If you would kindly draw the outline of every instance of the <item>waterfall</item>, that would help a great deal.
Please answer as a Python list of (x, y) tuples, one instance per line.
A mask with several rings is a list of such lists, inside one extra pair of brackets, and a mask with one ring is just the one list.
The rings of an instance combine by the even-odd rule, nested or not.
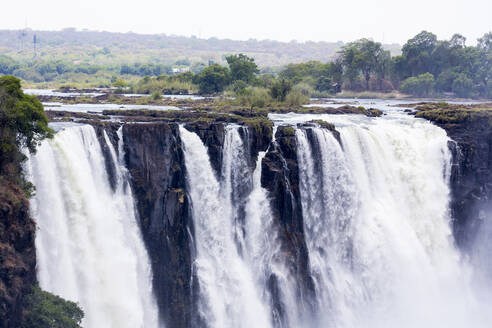
[(318, 327), (487, 327), (487, 321), (482, 321), (484, 312), (475, 302), (468, 281), (468, 265), (460, 260), (460, 254), (453, 244), (448, 207), (449, 197), (450, 154), (447, 146), (448, 138), (443, 130), (420, 120), (398, 120), (382, 119), (366, 124), (354, 124), (340, 117), (341, 145), (329, 130), (317, 128), (300, 129), (296, 130), (304, 224), (312, 275), (315, 281), (319, 307)]
[[(281, 124), (290, 124), (320, 118), (334, 123), (339, 134), (314, 125), (295, 126), (295, 146), (290, 132), (272, 143), (266, 152), (259, 152), (255, 163), (251, 160), (250, 131), (237, 125), (226, 125), (219, 173), (214, 171), (207, 148), (198, 135), (180, 125), (179, 134), (184, 157), (186, 188), (193, 228), (189, 230), (193, 243), (192, 273), (194, 302), (197, 306), (199, 322), (210, 328), (298, 328), (437, 328), (488, 327), (492, 321), (488, 307), (491, 302), (490, 274), (492, 266), (489, 259), (492, 224), (485, 222), (476, 242), (477, 247), (470, 260), (464, 257), (455, 246), (450, 226), (449, 187), (451, 156), (445, 131), (423, 120), (400, 116), (370, 118), (352, 115), (297, 116), (288, 114), (280, 118)], [(39, 281), (42, 288), (79, 303), (85, 312), (84, 327), (158, 327), (157, 305), (153, 295), (150, 264), (140, 233), (129, 173), (124, 164), (123, 130), (117, 130), (118, 146), (114, 147), (105, 131), (98, 138), (92, 126), (78, 125), (61, 131), (51, 140), (43, 142), (35, 155), (30, 155), (26, 170), (37, 191), (31, 202), (31, 211), (39, 229), (36, 236)], [(289, 163), (280, 170), (296, 169), (295, 158), (297, 154), (298, 173), (289, 172), (281, 177), (289, 180), (282, 192), (300, 195), (302, 225), (296, 221), (295, 237), (307, 259), (302, 259), (303, 272), (295, 272), (295, 250), (285, 249), (286, 239), (292, 237), (283, 230), (290, 223), (278, 218), (271, 198), (285, 195), (271, 195), (261, 186), (262, 166), (277, 171), (285, 140), (298, 152), (285, 156)], [(313, 295), (313, 312), (305, 310), (298, 295)], [(301, 275), (314, 284), (314, 290), (296, 281)]]
[(119, 157), (104, 131), (104, 139), (110, 151), (117, 179), (115, 191), (111, 189), (101, 147), (93, 127), (85, 125), (67, 128), (56, 134), (53, 140), (43, 142), (35, 155), (29, 158), (27, 170), (36, 188), (36, 195), (31, 201), (32, 215), (38, 226), (36, 241), (38, 268), (38, 279), (42, 288), (80, 304), (85, 313), (83, 327), (158, 327), (157, 308), (152, 292), (150, 264), (140, 233), (127, 173), (122, 161), (123, 151), (121, 128), (119, 134)]
[[(240, 255), (239, 246), (236, 239), (237, 231), (233, 214), (235, 210), (231, 200), (231, 175), (226, 172), (240, 172), (241, 168), (233, 167), (225, 168), (224, 172), (225, 180), (221, 183), (215, 175), (210, 162), (205, 145), (195, 133), (187, 131), (184, 127), (180, 127), (180, 133), (183, 144), (187, 177), (188, 191), (191, 198), (197, 256), (194, 263), (199, 281), (200, 297), (198, 301), (201, 316), (210, 327), (270, 327), (270, 321), (268, 309), (261, 297), (260, 292), (251, 269)], [(228, 130), (227, 141), (230, 145), (237, 145), (241, 142), (236, 130)], [(229, 158), (227, 165), (239, 164), (240, 160), (236, 158), (232, 159), (229, 154), (225, 154), (224, 159)]]

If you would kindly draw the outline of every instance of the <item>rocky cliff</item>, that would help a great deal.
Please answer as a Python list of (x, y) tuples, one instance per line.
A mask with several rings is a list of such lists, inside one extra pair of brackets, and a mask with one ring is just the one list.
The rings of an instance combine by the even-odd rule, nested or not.
[(3, 181), (0, 184), (0, 328), (14, 327), (18, 327), (22, 316), (23, 306), (23, 296), (27, 294), (36, 280), (35, 268), (36, 262), (35, 243), (35, 225), (29, 215), (29, 204), (22, 190), (17, 186), (9, 182)]
[(453, 162), (451, 176), (451, 189), (452, 197), (451, 206), (455, 239), (460, 247), (467, 249), (474, 240), (476, 234), (483, 220), (487, 218), (492, 208), (492, 110), (481, 107), (485, 105), (466, 106), (431, 104), (416, 106), (419, 111), (417, 117), (426, 118), (446, 130), (449, 137), (453, 140), (449, 145), (453, 155)]
[[(302, 216), (302, 210), (299, 189), (299, 174), (295, 133), (293, 127), (279, 127), (276, 132), (275, 139), (262, 162), (262, 186), (268, 190), (271, 196), (271, 206), (273, 214), (280, 228), (280, 237), (282, 245), (282, 251), (287, 254), (284, 258), (288, 259), (287, 266), (297, 282), (297, 296), (305, 311), (310, 312), (314, 310), (314, 284), (309, 271), (308, 251), (305, 240)], [(269, 283), (272, 295), (275, 296), (277, 278), (272, 276)], [(280, 301), (273, 299), (274, 305), (277, 311), (282, 316), (283, 312)]]

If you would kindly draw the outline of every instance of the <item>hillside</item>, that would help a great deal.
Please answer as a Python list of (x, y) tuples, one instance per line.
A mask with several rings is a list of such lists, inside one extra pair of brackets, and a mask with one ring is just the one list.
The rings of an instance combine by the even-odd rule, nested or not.
[[(223, 63), (225, 54), (236, 53), (244, 53), (255, 58), (260, 67), (272, 67), (311, 60), (330, 61), (344, 43), (342, 42), (306, 42), (300, 43), (293, 41), (288, 43), (269, 40), (259, 40), (236, 41), (227, 39), (186, 37), (161, 34), (157, 35), (150, 35), (131, 33), (120, 33), (88, 31), (78, 31), (74, 29), (65, 29), (61, 31), (35, 31), (28, 29), (24, 30), (0, 30), (0, 55), (6, 55), (24, 59), (32, 59), (34, 55), (33, 38), (35, 34), (38, 59), (69, 59), (75, 63), (88, 62), (92, 64), (107, 64), (140, 62), (173, 63), (180, 61), (195, 63), (207, 63), (211, 61)], [(393, 54), (400, 54), (400, 44), (384, 45)]]

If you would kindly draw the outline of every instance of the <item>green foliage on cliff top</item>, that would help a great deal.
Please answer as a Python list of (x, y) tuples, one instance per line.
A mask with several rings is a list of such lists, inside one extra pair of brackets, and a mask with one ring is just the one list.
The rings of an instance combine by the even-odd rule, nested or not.
[(7, 127), (12, 129), (18, 133), (21, 138), (20, 145), (28, 147), (30, 151), (35, 151), (36, 145), (43, 139), (52, 135), (52, 131), (48, 127), (48, 120), (44, 112), (42, 104), (33, 96), (24, 94), (21, 89), (20, 80), (12, 76), (4, 76), (0, 78), (0, 127), (4, 128)]
[(22, 324), (21, 328), (80, 328), (84, 314), (81, 308), (76, 303), (69, 301), (45, 291), (41, 290), (39, 286), (34, 286), (31, 293), (27, 296), (25, 301), (26, 303), (27, 314)]
[(333, 131), (335, 130), (335, 126), (334, 124), (323, 120), (317, 119), (316, 120), (312, 120), (307, 123), (313, 123), (318, 125), (323, 128), (327, 129), (331, 131)]
[(486, 104), (462, 105), (458, 104), (436, 103), (425, 103), (416, 106), (415, 109), (417, 110), (416, 117), (423, 118), (442, 124), (458, 124), (473, 121), (485, 126), (492, 127), (492, 103)]
[(48, 126), (48, 120), (41, 104), (35, 97), (24, 94), (21, 89), (20, 80), (12, 76), (4, 76), (0, 78), (0, 177), (15, 183), (22, 187), (28, 197), (32, 192), (34, 187), (24, 179), (20, 165), (25, 158), (20, 149), (26, 146), (31, 152), (35, 152), (37, 146), (42, 139), (52, 136), (53, 132)]

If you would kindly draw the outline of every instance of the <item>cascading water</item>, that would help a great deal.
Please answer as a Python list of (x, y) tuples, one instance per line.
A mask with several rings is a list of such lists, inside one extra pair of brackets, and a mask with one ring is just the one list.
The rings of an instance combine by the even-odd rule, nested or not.
[(114, 149), (106, 134), (104, 137), (111, 153), (117, 181), (115, 191), (111, 189), (101, 148), (94, 130), (91, 126), (75, 126), (57, 133), (53, 140), (43, 142), (35, 155), (30, 157), (27, 169), (36, 188), (36, 195), (31, 201), (32, 215), (38, 226), (36, 241), (39, 281), (42, 288), (79, 303), (85, 312), (84, 327), (158, 327), (157, 307), (152, 293), (150, 264), (140, 234), (135, 213), (134, 202), (129, 185), (127, 173), (122, 161), (122, 140), (120, 131), (119, 160)]
[[(192, 203), (197, 255), (195, 265), (199, 282), (200, 294), (199, 305), (200, 315), (210, 327), (270, 327), (269, 311), (261, 297), (261, 292), (258, 287), (251, 269), (240, 255), (235, 237), (234, 209), (230, 198), (231, 182), (230, 176), (224, 180), (225, 186), (221, 186), (214, 173), (207, 153), (207, 149), (198, 136), (194, 133), (187, 131), (184, 127), (180, 127), (180, 133), (183, 144), (189, 191)], [(229, 142), (240, 142), (235, 138), (237, 131), (229, 130)], [(240, 171), (230, 168), (223, 174), (227, 176), (227, 172)]]
[[(304, 238), (308, 250), (309, 272), (314, 282), (315, 318), (307, 318), (298, 299), (299, 287), (286, 265), (289, 252), (281, 247), (285, 234), (279, 233), (279, 223), (273, 214), (268, 191), (261, 186), (262, 162), (266, 152), (260, 152), (253, 173), (249, 160), (250, 150), (244, 140), (248, 139), (247, 131), (233, 124), (226, 127), (220, 172), (214, 173), (206, 147), (198, 136), (181, 126), (179, 130), (183, 151), (194, 232), (193, 240), (196, 251), (193, 266), (198, 286), (198, 315), (207, 327), (344, 328), (424, 327), (435, 328), (488, 327), (492, 319), (487, 308), (491, 301), (491, 291), (477, 293), (477, 289), (489, 284), (490, 268), (489, 254), (492, 225), (485, 225), (477, 240), (477, 251), (474, 260), (482, 271), (473, 273), (474, 266), (463, 257), (453, 244), (448, 206), (449, 196), (450, 156), (445, 131), (423, 120), (395, 115), (374, 119), (351, 115), (287, 115), (271, 116), (285, 125), (322, 118), (335, 124), (339, 138), (327, 129), (316, 127), (295, 127)], [(105, 132), (103, 137), (114, 166), (115, 184), (111, 185), (101, 148), (94, 129), (89, 126), (75, 126), (59, 132), (53, 140), (44, 142), (28, 162), (27, 172), (36, 186), (37, 194), (31, 202), (31, 210), (39, 228), (36, 239), (38, 259), (38, 277), (42, 288), (80, 303), (86, 314), (84, 327), (158, 327), (157, 308), (152, 294), (150, 265), (140, 234), (127, 170), (124, 166), (122, 129), (118, 130), (119, 143), (116, 151)]]
[(336, 128), (341, 132), (341, 146), (329, 130), (317, 128), (296, 131), (298, 150), (304, 223), (312, 274), (315, 280), (319, 306), (318, 327), (487, 327), (490, 319), (484, 320), (485, 311), (474, 301), (468, 281), (468, 266), (460, 260), (460, 256), (453, 244), (449, 223), (448, 208), (449, 189), (448, 185), (450, 156), (447, 146), (448, 139), (444, 131), (424, 121), (408, 119), (382, 119), (354, 124), (348, 118), (332, 118), (340, 125)]

